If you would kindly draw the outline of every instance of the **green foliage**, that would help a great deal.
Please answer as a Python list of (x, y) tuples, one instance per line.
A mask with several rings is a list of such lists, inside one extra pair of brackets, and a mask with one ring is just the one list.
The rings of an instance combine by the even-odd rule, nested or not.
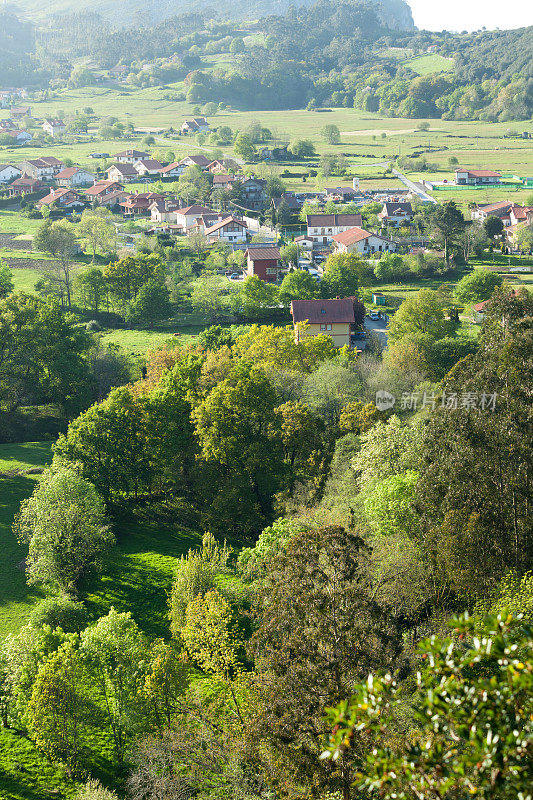
[(339, 130), (337, 126), (332, 124), (328, 124), (321, 129), (321, 134), (323, 138), (327, 143), (331, 145), (335, 145), (340, 143), (340, 134)]
[(284, 277), (279, 290), (279, 298), (284, 304), (289, 305), (292, 300), (310, 299), (316, 297), (319, 292), (319, 288), (316, 282), (306, 270), (301, 270), (297, 269), (289, 272)]
[(359, 282), (365, 266), (363, 261), (357, 254), (347, 253), (337, 253), (329, 256), (324, 266), (324, 274), (320, 286), (321, 296), (328, 298), (357, 296)]
[(97, 780), (89, 779), (81, 789), (74, 795), (74, 800), (118, 800), (116, 793), (107, 789)]
[(416, 295), (404, 301), (392, 319), (389, 326), (389, 339), (393, 343), (410, 334), (426, 334), (435, 339), (443, 338), (450, 330), (450, 325), (445, 318), (443, 301), (437, 292), (427, 289), (421, 289)]
[(104, 269), (104, 275), (112, 293), (120, 303), (124, 305), (134, 300), (143, 285), (158, 277), (161, 271), (161, 260), (155, 255), (145, 255), (127, 256), (117, 261), (112, 262)]
[(237, 651), (239, 644), (236, 627), (231, 608), (225, 599), (215, 590), (207, 591), (204, 596), (200, 595), (188, 603), (185, 616), (185, 622), (180, 632), (186, 650), (189, 656), (204, 672), (229, 678), (238, 666)]
[(79, 632), (86, 626), (88, 617), (87, 611), (83, 603), (74, 601), (65, 597), (50, 597), (41, 601), (35, 605), (30, 616), (29, 622), (31, 626), (38, 629), (48, 625), (52, 630), (59, 628), (66, 632)]
[(402, 686), (390, 674), (380, 677), (371, 676), (357, 687), (352, 699), (339, 705), (329, 713), (330, 726), (335, 726), (326, 753), (336, 761), (346, 758), (352, 751), (356, 752), (365, 736), (372, 739), (372, 749), (366, 750), (354, 782), (354, 789), (389, 798), (407, 798), (420, 793), (431, 798), (468, 794), (486, 798), (530, 798), (532, 776), (529, 755), (533, 742), (530, 719), (533, 685), (532, 638), (529, 626), (506, 612), (480, 621), (464, 616), (451, 620), (452, 634), (445, 638), (433, 637), (420, 644), (419, 655), (424, 663), (417, 675), (417, 684), (409, 703), (415, 729), (409, 738), (391, 736), (403, 707)]
[(455, 292), (460, 301), (466, 303), (476, 303), (488, 299), (491, 295), (496, 287), (501, 286), (503, 281), (502, 276), (496, 273), (481, 269), (476, 269), (465, 276), (458, 282)]
[(58, 590), (66, 594), (75, 594), (79, 581), (89, 568), (101, 565), (101, 556), (115, 540), (106, 526), (104, 505), (94, 486), (79, 476), (75, 470), (64, 466), (57, 466), (46, 471), (31, 497), (23, 502), (14, 528), (20, 540), (29, 544), (29, 550), (26, 567), (29, 583), (43, 585), (52, 590)]
[(255, 579), (266, 575), (270, 559), (286, 551), (286, 547), (296, 533), (302, 532), (305, 528), (303, 524), (291, 519), (279, 518), (273, 524), (262, 531), (254, 547), (246, 547), (241, 549), (237, 562), (238, 572), (247, 580)]
[(142, 320), (152, 323), (157, 320), (161, 320), (169, 317), (171, 313), (170, 295), (165, 283), (159, 276), (151, 279), (146, 283), (141, 286), (135, 299), (131, 306), (129, 313), (130, 318), (136, 321)]
[(13, 275), (8, 265), (2, 260), (0, 260), (0, 300), (5, 298), (14, 291)]

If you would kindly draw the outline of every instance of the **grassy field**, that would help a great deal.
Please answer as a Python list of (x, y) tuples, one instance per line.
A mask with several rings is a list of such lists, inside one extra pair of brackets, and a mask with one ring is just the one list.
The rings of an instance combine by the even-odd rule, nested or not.
[(447, 58), (437, 54), (428, 54), (407, 60), (402, 64), (420, 75), (428, 75), (452, 70), (454, 62), (453, 58)]
[(171, 341), (174, 345), (193, 342), (205, 327), (205, 323), (197, 325), (175, 325), (163, 330), (137, 329), (133, 330), (115, 329), (102, 335), (103, 345), (112, 343), (120, 346), (127, 352), (137, 355), (151, 349), (156, 349)]

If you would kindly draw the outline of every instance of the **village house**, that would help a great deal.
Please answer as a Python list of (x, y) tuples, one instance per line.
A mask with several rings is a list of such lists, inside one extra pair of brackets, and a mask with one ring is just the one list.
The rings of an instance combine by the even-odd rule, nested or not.
[(368, 232), (359, 227), (354, 227), (332, 237), (332, 241), (334, 246), (337, 251), (343, 253), (356, 252), (365, 256), (369, 255), (393, 252), (397, 252), (398, 244), (377, 234)]
[(312, 251), (315, 241), (313, 238), (307, 235), (302, 235), (295, 237), (294, 241), (297, 246), (302, 249), (308, 251)]
[(46, 119), (42, 126), (43, 131), (48, 135), (54, 138), (65, 133), (66, 127), (65, 123), (61, 120), (57, 119)]
[(323, 191), (324, 199), (329, 201), (330, 200), (334, 202), (349, 202), (359, 195), (359, 192), (352, 187), (325, 187)]
[(265, 208), (267, 201), (266, 186), (267, 180), (251, 177), (243, 181), (241, 185), (241, 189), (243, 197), (243, 205), (250, 210), (259, 211), (263, 210)]
[(177, 227), (183, 231), (188, 231), (195, 223), (197, 218), (198, 218), (205, 214), (210, 216), (214, 212), (209, 208), (198, 204), (194, 204), (187, 207), (177, 209), (175, 213), (175, 220)]
[(256, 275), (264, 281), (268, 283), (276, 283), (281, 269), (280, 258), (280, 248), (275, 246), (265, 245), (247, 249), (245, 254), (247, 259), (247, 267), (246, 271), (248, 276)]
[(7, 132), (7, 131), (16, 129), (17, 127), (13, 121), (13, 120), (9, 119), (6, 119), (0, 120), (0, 132), (3, 133)]
[(247, 236), (247, 227), (246, 223), (232, 216), (229, 216), (220, 220), (211, 226), (205, 229), (205, 234), (210, 241), (232, 244), (246, 242)]
[(93, 184), (96, 178), (94, 174), (87, 171), (81, 168), (75, 167), (69, 167), (60, 171), (55, 177), (56, 184), (59, 186), (73, 187), (80, 186), (89, 186)]
[(49, 207), (56, 203), (60, 207), (66, 211), (76, 211), (84, 208), (86, 205), (84, 198), (77, 192), (71, 189), (65, 188), (52, 188), (48, 194), (36, 203), (36, 207), (39, 209), (45, 206)]
[(31, 117), (31, 107), (27, 106), (15, 106), (10, 108), (10, 116), (15, 118), (20, 119), (24, 117)]
[(285, 206), (290, 211), (295, 214), (301, 210), (303, 202), (295, 196), (294, 192), (285, 192), (279, 197), (272, 198), (272, 207), (277, 211), (281, 205)]
[(295, 334), (296, 343), (319, 335), (325, 335), (330, 337), (336, 347), (350, 346), (351, 340), (351, 334), (355, 325), (354, 296), (345, 298), (304, 300), (292, 300), (291, 305), (291, 313)]
[(9, 183), (15, 179), (21, 176), (22, 172), (19, 168), (9, 164), (0, 164), (0, 184), (4, 184)]
[(113, 154), (113, 159), (119, 164), (129, 164), (133, 165), (136, 162), (140, 160), (150, 158), (149, 154), (143, 151), (138, 151), (134, 149), (127, 149), (129, 150), (122, 151), (114, 155)]
[(18, 129), (10, 129), (12, 128), (2, 131), (2, 133), (6, 134), (12, 138), (17, 144), (26, 144), (32, 140), (32, 134), (27, 131)]
[(180, 132), (185, 135), (190, 134), (195, 134), (205, 132), (209, 132), (210, 128), (208, 123), (205, 117), (198, 117), (183, 122), (180, 128)]
[(413, 210), (410, 202), (404, 203), (384, 202), (382, 209), (377, 216), (384, 223), (389, 226), (398, 227), (410, 223), (413, 218)]
[(140, 177), (155, 177), (160, 175), (163, 165), (158, 161), (154, 159), (142, 159), (135, 162), (134, 167)]
[(459, 168), (455, 170), (455, 181), (456, 185), (468, 185), (479, 186), (501, 184), (501, 173), (488, 170), (473, 170), (465, 168)]
[(235, 176), (230, 174), (218, 173), (213, 174), (213, 180), (212, 189), (222, 189), (228, 192), (232, 188), (236, 180)]
[(308, 214), (306, 218), (307, 220), (307, 236), (316, 241), (325, 244), (330, 243), (335, 235), (348, 230), (352, 228), (361, 226), (362, 222), (362, 218), (360, 214)]
[(511, 201), (502, 201), (494, 204), (478, 206), (472, 211), (472, 218), (484, 222), (488, 217), (493, 216), (502, 220), (503, 225), (507, 228), (516, 226), (527, 221), (528, 216), (533, 210), (533, 206), (523, 206)]
[(145, 193), (137, 193), (128, 195), (119, 201), (119, 204), (122, 209), (124, 214), (130, 216), (148, 214), (153, 203), (157, 201), (164, 201), (165, 197), (160, 194), (151, 192)]
[(9, 197), (22, 196), (31, 193), (40, 191), (45, 189), (45, 184), (38, 179), (24, 174), (19, 178), (15, 179), (8, 187), (8, 193)]
[(187, 231), (189, 236), (196, 233), (201, 233), (205, 234), (205, 231), (216, 223), (228, 216), (215, 211), (210, 211), (209, 213), (205, 213), (197, 217)]
[(212, 160), (207, 166), (207, 170), (213, 174), (218, 173), (223, 173), (227, 171), (227, 169), (223, 161), (219, 160)]
[(200, 154), (199, 155), (185, 156), (179, 163), (185, 168), (191, 166), (197, 166), (206, 171), (209, 164), (211, 160)]
[(64, 165), (60, 160), (53, 156), (45, 156), (37, 159), (25, 160), (15, 165), (20, 169), (22, 173), (41, 180), (52, 180), (60, 171), (64, 169)]
[(177, 201), (167, 198), (160, 200), (154, 200), (149, 207), (151, 220), (158, 223), (171, 222), (175, 223), (176, 213), (179, 207)]
[(119, 163), (111, 165), (111, 166), (105, 170), (109, 181), (129, 182), (137, 180), (139, 176), (137, 171), (133, 165), (129, 163)]
[(86, 189), (85, 194), (88, 199), (92, 202), (94, 201), (100, 204), (104, 198), (112, 194), (123, 191), (123, 185), (116, 181), (100, 180), (95, 182), (92, 186)]
[(160, 174), (162, 178), (179, 178), (185, 169), (185, 165), (184, 165), (179, 162), (173, 162), (161, 167)]

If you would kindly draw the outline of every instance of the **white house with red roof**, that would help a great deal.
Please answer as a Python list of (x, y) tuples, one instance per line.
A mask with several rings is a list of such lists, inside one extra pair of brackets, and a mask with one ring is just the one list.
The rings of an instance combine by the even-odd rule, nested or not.
[(345, 253), (357, 252), (362, 255), (367, 256), (385, 253), (396, 252), (398, 248), (398, 243), (374, 233), (369, 232), (359, 227), (354, 227), (332, 237), (332, 241), (335, 248), (338, 252)]
[(56, 174), (55, 179), (57, 185), (65, 187), (88, 186), (92, 185), (96, 179), (96, 176), (88, 171), (78, 167), (67, 167)]
[(231, 244), (246, 242), (248, 228), (245, 222), (229, 215), (228, 217), (221, 219), (209, 227), (205, 229), (205, 234), (209, 240), (217, 242), (219, 241)]
[(192, 227), (197, 219), (203, 215), (213, 213), (211, 209), (199, 204), (194, 204), (184, 208), (180, 208), (175, 211), (175, 221), (177, 226), (184, 231), (186, 231)]
[(456, 185), (471, 185), (475, 186), (496, 185), (501, 183), (501, 173), (490, 170), (469, 169), (461, 167), (455, 170), (455, 181)]
[(317, 242), (325, 244), (330, 243), (334, 236), (340, 233), (362, 224), (362, 218), (360, 214), (322, 214), (308, 214), (306, 218), (307, 224), (307, 236)]

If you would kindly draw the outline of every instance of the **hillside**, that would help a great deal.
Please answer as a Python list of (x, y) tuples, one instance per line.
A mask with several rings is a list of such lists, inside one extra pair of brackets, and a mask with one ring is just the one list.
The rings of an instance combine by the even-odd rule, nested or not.
[[(45, 0), (19, 0), (16, 6), (38, 21), (53, 14), (88, 11), (98, 13), (118, 26), (136, 25), (140, 23), (151, 25), (156, 24), (171, 16), (208, 10), (221, 19), (254, 19), (269, 15), (284, 15), (290, 7), (301, 6), (312, 6), (316, 0), (299, 0), (295, 3), (290, 0), (238, 0), (230, 4), (209, 0), (192, 0), (188, 3), (183, 0)], [(370, 4), (380, 6), (382, 20), (391, 28), (401, 30), (415, 30), (411, 10), (406, 0), (369, 0)]]

